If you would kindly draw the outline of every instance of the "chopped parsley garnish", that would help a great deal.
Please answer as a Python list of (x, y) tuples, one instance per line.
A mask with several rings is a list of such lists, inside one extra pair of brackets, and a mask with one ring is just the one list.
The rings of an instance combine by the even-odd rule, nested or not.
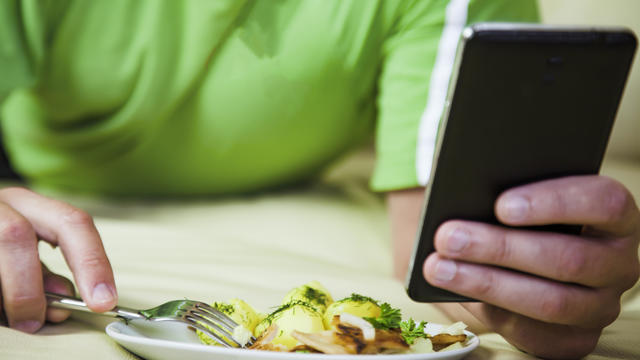
[(215, 302), (212, 307), (218, 310), (223, 313), (228, 314), (226, 315), (231, 315), (233, 314), (235, 310), (233, 306), (233, 305), (222, 303)]
[(309, 300), (309, 302), (320, 304), (324, 306), (326, 306), (327, 301), (327, 297), (326, 294), (325, 294), (320, 291), (309, 286), (305, 286), (303, 297)]
[(372, 303), (378, 305), (379, 303), (378, 301), (370, 297), (365, 296), (354, 293), (352, 293), (350, 297), (340, 300), (340, 302), (349, 301), (351, 301), (361, 303), (371, 302)]
[(383, 303), (380, 307), (381, 312), (380, 316), (375, 318), (369, 317), (364, 317), (365, 320), (372, 324), (374, 328), (384, 330), (394, 329), (400, 327), (401, 318), (401, 314), (400, 309), (393, 308), (387, 303)]
[(417, 325), (414, 320), (410, 318), (409, 320), (403, 321), (400, 323), (401, 335), (407, 344), (412, 345), (416, 339), (421, 338), (428, 338), (424, 331), (424, 328), (427, 322), (422, 321)]
[(310, 311), (317, 312), (317, 310), (308, 302), (300, 300), (294, 300), (282, 305), (277, 308), (272, 312), (263, 320), (269, 325), (271, 325), (277, 314), (278, 314), (290, 308), (297, 306), (303, 306)]

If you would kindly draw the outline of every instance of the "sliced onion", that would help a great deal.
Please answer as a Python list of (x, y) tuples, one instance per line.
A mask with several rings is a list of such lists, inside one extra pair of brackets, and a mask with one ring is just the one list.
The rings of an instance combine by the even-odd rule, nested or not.
[(460, 335), (464, 334), (464, 330), (468, 327), (465, 323), (461, 322), (457, 322), (448, 326), (439, 324), (429, 323), (425, 325), (424, 331), (428, 336), (433, 337), (439, 334)]
[(467, 327), (467, 325), (460, 321), (450, 325), (442, 331), (444, 333), (452, 335), (463, 335), (464, 331)]
[(442, 333), (444, 329), (443, 325), (431, 323), (427, 323), (424, 328), (424, 333), (431, 337), (433, 337), (437, 335)]
[(363, 338), (367, 341), (371, 341), (375, 340), (375, 328), (367, 321), (362, 318), (345, 312), (340, 314), (340, 322), (346, 323), (359, 328), (362, 330)]
[(242, 325), (239, 325), (234, 328), (232, 336), (234, 340), (243, 346), (245, 346), (250, 340), (252, 336), (252, 333)]

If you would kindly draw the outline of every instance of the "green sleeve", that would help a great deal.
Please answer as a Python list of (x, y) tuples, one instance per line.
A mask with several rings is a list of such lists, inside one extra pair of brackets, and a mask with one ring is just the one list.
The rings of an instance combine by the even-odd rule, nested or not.
[(371, 182), (372, 189), (376, 191), (387, 191), (424, 186), (429, 173), (437, 129), (442, 111), (458, 40), (465, 25), (483, 21), (532, 22), (539, 20), (536, 0), (418, 0), (407, 4), (397, 16), (395, 26), (386, 39), (383, 48), (383, 63), (378, 85), (379, 90), (377, 102), (378, 112), (376, 131), (376, 163)]
[(1, 0), (0, 5), (0, 104), (11, 91), (17, 88), (29, 86), (36, 81), (40, 66), (43, 62), (49, 37), (53, 33), (57, 24), (64, 14), (68, 1), (56, 0)]

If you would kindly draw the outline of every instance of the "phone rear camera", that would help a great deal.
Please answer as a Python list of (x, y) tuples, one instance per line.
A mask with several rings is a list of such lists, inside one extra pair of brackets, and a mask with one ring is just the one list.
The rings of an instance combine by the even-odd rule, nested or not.
[(547, 59), (547, 64), (551, 66), (559, 66), (564, 64), (564, 58), (561, 56), (554, 56)]

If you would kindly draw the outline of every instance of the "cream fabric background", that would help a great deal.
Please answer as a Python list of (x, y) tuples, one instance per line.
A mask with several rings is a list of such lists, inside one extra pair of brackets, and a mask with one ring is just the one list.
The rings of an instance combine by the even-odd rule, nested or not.
[[(371, 158), (365, 155), (349, 159), (319, 184), (295, 191), (229, 199), (201, 199), (197, 201), (114, 201), (57, 196), (89, 211), (94, 216), (115, 272), (122, 306), (149, 307), (171, 299), (190, 298), (210, 301), (241, 297), (263, 312), (278, 303), (289, 288), (314, 279), (322, 281), (336, 297), (346, 296), (355, 291), (387, 301), (403, 309), (404, 316), (446, 323), (446, 318), (430, 305), (413, 303), (407, 297), (401, 284), (392, 278), (388, 223), (383, 198), (367, 190), (367, 175), (371, 167)], [(71, 320), (59, 325), (48, 325), (36, 335), (29, 335), (0, 326), (0, 359), (135, 359), (134, 355), (121, 348), (104, 333), (103, 328), (111, 319), (76, 313)], [(620, 318), (606, 329), (596, 350), (587, 360), (640, 359), (637, 330), (640, 319), (640, 286), (633, 290), (627, 293)], [(533, 358), (513, 348), (497, 334), (481, 334), (481, 346), (466, 359), (472, 360), (504, 360)], [(603, 172), (623, 182), (640, 198), (640, 166), (627, 162), (611, 161), (606, 163)], [(41, 256), (53, 271), (70, 275), (59, 252), (41, 243)]]
[[(640, 1), (636, 0), (540, 0), (543, 19), (546, 23), (606, 25), (623, 26), (628, 27), (635, 31), (636, 35), (640, 37)], [(613, 131), (608, 154), (610, 156), (631, 158), (640, 161), (640, 100), (640, 57), (637, 52), (632, 71)]]

